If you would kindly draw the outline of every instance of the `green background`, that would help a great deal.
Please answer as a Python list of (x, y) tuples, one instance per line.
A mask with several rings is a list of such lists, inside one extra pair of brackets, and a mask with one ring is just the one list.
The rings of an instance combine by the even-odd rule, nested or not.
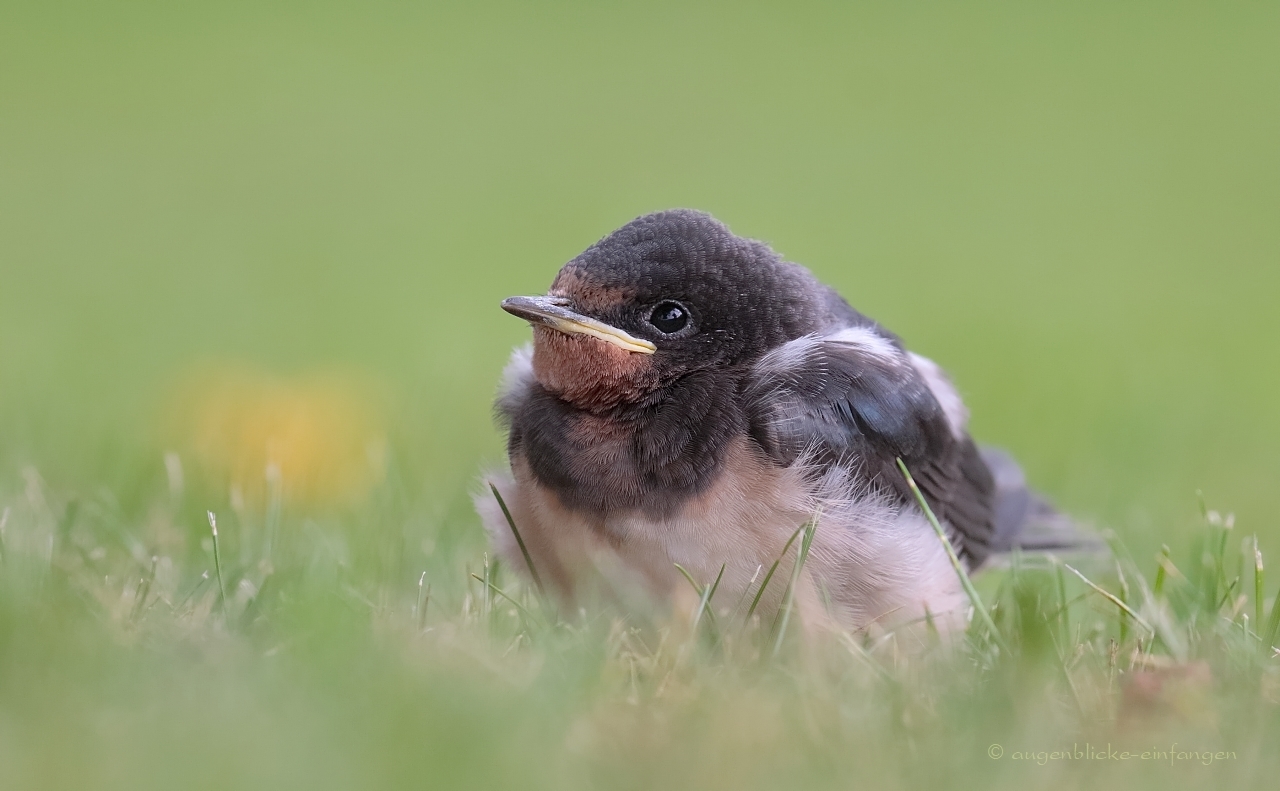
[[(508, 352), (529, 330), (496, 307), (505, 295), (543, 292), (561, 263), (633, 216), (674, 205), (701, 208), (801, 263), (951, 372), (971, 408), (977, 437), (1013, 449), (1035, 484), (1071, 513), (1117, 531), (1145, 564), (1163, 542), (1186, 551), (1198, 533), (1197, 491), (1272, 548), (1280, 547), (1280, 408), (1280, 5), (1272, 3), (464, 3), (4, 3), (0, 5), (0, 494), (18, 499), (32, 468), (62, 497), (110, 498), (124, 521), (142, 519), (165, 488), (163, 414), (183, 376), (244, 364), (286, 379), (337, 369), (374, 391), (417, 536), (446, 530), (477, 552), (483, 538), (467, 497), (482, 466), (503, 459), (489, 403)], [(389, 704), (317, 704), (337, 675), (339, 641), (321, 642), (312, 678), (275, 700), (272, 673), (207, 675), (208, 688), (169, 713), (125, 720), (164, 754), (186, 712), (257, 702), (291, 722), (351, 718), (376, 766), (382, 737), (396, 738), (395, 678), (345, 692)], [(439, 737), (473, 749), (510, 713), (481, 690), (430, 690), (423, 703), (464, 723)], [(149, 668), (177, 690), (189, 689), (164, 652), (148, 666), (66, 664), (60, 672), (83, 681), (109, 725), (116, 689), (137, 689)], [(56, 619), (32, 625), (30, 653), (5, 655), (20, 679), (63, 650), (91, 656), (97, 644)], [(184, 518), (195, 536), (204, 508), (226, 509), (225, 481), (206, 480)], [(52, 734), (81, 708), (73, 695), (54, 708), (29, 700)], [(274, 745), (286, 762), (313, 754), (304, 728)], [(411, 592), (419, 560), (401, 558), (393, 583)], [(252, 750), (253, 728), (227, 751)], [(388, 525), (354, 512), (374, 534)]]
[(1274, 534), (1280, 447), (1280, 310), (1280, 47), (1276, 46), (1280, 10), (1271, 4), (995, 4), (701, 5), (444, 4), (277, 5), (8, 4), (0, 25), (0, 429), (6, 468), (32, 463), (52, 478), (84, 484), (105, 473), (102, 457), (133, 450), (165, 381), (209, 359), (243, 360), (287, 372), (337, 364), (361, 370), (400, 397), (393, 440), (442, 494), (467, 485), (478, 460), (502, 457), (487, 402), (507, 352), (528, 331), (495, 308), (504, 295), (542, 292), (562, 262), (633, 215), (676, 205), (701, 208), (807, 266), (951, 372), (972, 407), (975, 434), (1015, 450), (1037, 484), (1068, 508), (1144, 544), (1175, 539), (1195, 513), (1195, 489), (1248, 526)]

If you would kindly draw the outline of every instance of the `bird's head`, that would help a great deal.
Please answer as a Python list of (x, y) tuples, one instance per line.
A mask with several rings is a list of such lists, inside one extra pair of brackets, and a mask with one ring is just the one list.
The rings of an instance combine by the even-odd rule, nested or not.
[(784, 261), (764, 243), (738, 237), (709, 215), (691, 210), (671, 210), (643, 216), (621, 227), (564, 265), (545, 296), (508, 298), (501, 306), (534, 326), (534, 375), (542, 386), (577, 407), (596, 411), (639, 402), (691, 372), (749, 362), (777, 345), (818, 329), (831, 318), (833, 293), (821, 286), (804, 268)]

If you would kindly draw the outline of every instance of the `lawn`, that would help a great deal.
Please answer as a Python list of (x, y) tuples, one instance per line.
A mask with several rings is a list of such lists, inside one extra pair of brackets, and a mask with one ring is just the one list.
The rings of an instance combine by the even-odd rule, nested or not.
[[(1269, 787), (1280, 770), (1280, 663), (1264, 645), (1280, 577), (1280, 145), (1280, 7), (1254, 3), (771, 4), (211, 4), (7, 2), (0, 7), (0, 788), (769, 787), (1091, 785)], [(975, 580), (998, 631), (976, 624), (961, 646), (902, 652), (892, 636), (833, 637), (811, 646), (718, 610), (694, 624), (696, 593), (670, 611), (546, 610), (513, 569), (493, 567), (470, 499), (504, 450), (489, 404), (506, 356), (529, 330), (496, 307), (503, 296), (543, 292), (561, 263), (636, 214), (673, 206), (699, 207), (803, 264), (951, 372), (971, 408), (977, 438), (1011, 449), (1054, 502), (1116, 538), (1121, 560), (1083, 571), (1133, 612), (1127, 613), (1062, 566), (1031, 557)], [(1054, 750), (1169, 750), (1235, 754), (1215, 761), (1049, 758)], [(1254, 536), (1271, 575), (1254, 573)]]

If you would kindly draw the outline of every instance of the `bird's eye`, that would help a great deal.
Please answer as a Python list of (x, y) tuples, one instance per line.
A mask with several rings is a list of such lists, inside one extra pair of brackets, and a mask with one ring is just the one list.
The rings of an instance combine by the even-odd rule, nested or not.
[(665, 301), (658, 304), (653, 310), (649, 318), (649, 323), (665, 334), (674, 334), (685, 328), (688, 323), (688, 312), (681, 304), (671, 301)]

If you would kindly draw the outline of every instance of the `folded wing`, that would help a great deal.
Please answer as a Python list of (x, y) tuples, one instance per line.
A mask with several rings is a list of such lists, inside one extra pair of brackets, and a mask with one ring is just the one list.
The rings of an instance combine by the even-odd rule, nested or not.
[(913, 357), (904, 351), (897, 339), (871, 326), (856, 326), (822, 336), (804, 336), (769, 353), (753, 366), (745, 386), (753, 438), (777, 463), (788, 465), (802, 459), (814, 464), (847, 466), (874, 488), (909, 504), (915, 501), (895, 462), (901, 457), (933, 510), (952, 530), (962, 555), (975, 567), (989, 554), (993, 537), (995, 485), (991, 473), (956, 414), (957, 408), (947, 409)]

